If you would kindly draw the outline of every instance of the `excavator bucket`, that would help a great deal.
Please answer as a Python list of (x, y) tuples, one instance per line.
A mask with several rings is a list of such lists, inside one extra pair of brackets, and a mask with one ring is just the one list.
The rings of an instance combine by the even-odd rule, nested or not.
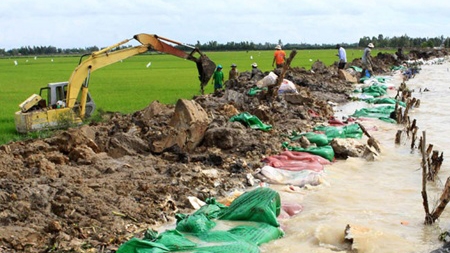
[(204, 54), (201, 54), (201, 55), (196, 61), (200, 82), (201, 80), (201, 84), (202, 95), (203, 93), (203, 87), (207, 85), (213, 74), (215, 70), (216, 66), (217, 65)]

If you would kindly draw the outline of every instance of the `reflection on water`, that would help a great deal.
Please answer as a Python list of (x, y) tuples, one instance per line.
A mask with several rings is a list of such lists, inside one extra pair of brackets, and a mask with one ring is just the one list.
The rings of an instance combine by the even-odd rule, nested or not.
[[(411, 152), (409, 142), (399, 146), (394, 144), (395, 134), (402, 126), (383, 122), (374, 118), (361, 122), (365, 127), (383, 146), (383, 152), (378, 161), (370, 162), (357, 158), (353, 158), (338, 162), (326, 167), (326, 180), (328, 184), (307, 188), (295, 193), (285, 191), (283, 186), (270, 186), (281, 191), (282, 201), (300, 203), (304, 206), (304, 211), (290, 219), (280, 221), (286, 233), (285, 237), (262, 246), (261, 252), (350, 252), (347, 244), (344, 240), (344, 230), (349, 223), (352, 228), (353, 246), (359, 253), (378, 252), (408, 253), (428, 252), (441, 246), (438, 237), (440, 233), (450, 228), (450, 205), (446, 209), (437, 223), (430, 226), (423, 225), (425, 214), (421, 194), (421, 179), (420, 156), (417, 151)], [(413, 96), (421, 100), (421, 106), (409, 112), (411, 119), (416, 119), (420, 134), (426, 130), (427, 144), (434, 144), (434, 149), (444, 153), (444, 161), (439, 175), (440, 179), (435, 183), (428, 183), (428, 194), (430, 209), (434, 208), (442, 191), (443, 184), (450, 173), (446, 163), (450, 150), (449, 132), (450, 112), (450, 81), (449, 62), (442, 65), (423, 66), (420, 74), (406, 82), (408, 88), (414, 89)], [(370, 106), (362, 102), (354, 102), (336, 108), (336, 116), (340, 117), (351, 114), (357, 109)], [(397, 75), (388, 81), (393, 84), (399, 84), (400, 80)], [(391, 90), (389, 94), (393, 97), (397, 91)], [(419, 92), (425, 88), (430, 90), (427, 92)]]

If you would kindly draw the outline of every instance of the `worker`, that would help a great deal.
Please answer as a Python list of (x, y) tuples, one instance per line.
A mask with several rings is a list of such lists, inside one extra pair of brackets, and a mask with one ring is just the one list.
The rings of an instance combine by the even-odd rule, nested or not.
[(228, 78), (229, 80), (234, 79), (236, 79), (237, 81), (239, 74), (239, 72), (237, 68), (237, 65), (233, 63), (231, 66), (231, 70), (229, 72), (229, 78)]
[[(365, 76), (369, 77), (373, 75), (373, 65), (371, 57), (371, 51), (374, 46), (372, 43), (369, 43), (365, 49), (362, 58), (362, 77), (366, 77)], [(366, 73), (367, 72), (369, 73)]]
[(56, 103), (56, 108), (62, 108), (66, 107), (66, 103), (63, 101), (62, 100), (58, 100)]
[(337, 50), (338, 48), (338, 52), (337, 56), (339, 57), (338, 69), (344, 69), (346, 65), (347, 61), (346, 54), (346, 50), (339, 44), (337, 44), (336, 47)]
[(252, 66), (251, 75), (251, 79), (254, 79), (252, 78), (260, 73), (262, 73), (261, 70), (258, 69), (258, 67), (257, 63), (254, 63), (250, 66)]
[(218, 65), (214, 73), (213, 72), (212, 82), (214, 85), (214, 91), (215, 93), (218, 91), (222, 90), (223, 85), (224, 81), (224, 75), (222, 71), (222, 66), (220, 65)]
[(286, 60), (286, 55), (285, 51), (282, 50), (281, 45), (278, 45), (275, 47), (276, 51), (274, 52), (274, 56), (273, 60), (272, 65), (273, 68), (275, 63), (276, 64), (276, 68), (280, 68), (283, 67)]

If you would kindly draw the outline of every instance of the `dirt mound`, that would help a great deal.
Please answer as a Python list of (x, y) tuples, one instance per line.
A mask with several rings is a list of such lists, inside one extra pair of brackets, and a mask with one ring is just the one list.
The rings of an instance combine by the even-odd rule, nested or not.
[[(249, 72), (242, 73), (238, 81), (228, 81), (226, 92), (195, 97), (191, 100), (179, 100), (176, 105), (164, 105), (154, 101), (147, 108), (128, 115), (113, 113), (103, 122), (58, 132), (52, 138), (16, 142), (0, 146), (0, 252), (25, 251), (29, 252), (100, 251), (112, 251), (132, 236), (141, 233), (149, 227), (174, 220), (174, 214), (178, 212), (191, 212), (191, 206), (187, 197), (194, 196), (202, 200), (212, 196), (220, 199), (234, 190), (243, 190), (258, 182), (256, 169), (260, 168), (262, 157), (282, 152), (283, 133), (311, 131), (314, 125), (328, 120), (334, 114), (329, 102), (338, 103), (347, 101), (348, 95), (353, 89), (353, 84), (344, 79), (340, 79), (335, 65), (327, 67), (322, 62), (314, 62), (311, 72), (301, 68), (290, 69), (284, 77), (296, 85), (298, 92), (273, 96), (263, 90), (252, 97), (247, 93), (262, 76), (252, 79)], [(267, 132), (249, 128), (238, 122), (230, 122), (230, 117), (242, 112), (248, 112), (273, 127)], [(391, 57), (378, 55), (374, 61), (377, 67), (378, 73), (387, 72), (393, 63)]]

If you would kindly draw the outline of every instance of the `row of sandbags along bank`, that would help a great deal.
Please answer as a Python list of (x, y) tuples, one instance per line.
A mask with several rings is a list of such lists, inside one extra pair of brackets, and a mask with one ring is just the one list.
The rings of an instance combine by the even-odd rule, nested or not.
[[(285, 218), (298, 214), (303, 208), (298, 204), (292, 203), (283, 203), (278, 192), (272, 189), (265, 184), (261, 184), (254, 189), (237, 196), (231, 203), (220, 202), (214, 198), (210, 198), (203, 202), (197, 199), (193, 202), (197, 203), (196, 210), (193, 214), (178, 214), (175, 227), (160, 233), (151, 229), (147, 230), (143, 238), (134, 238), (121, 245), (117, 252), (122, 253), (137, 252), (259, 252), (260, 245), (282, 237), (284, 233), (280, 226), (278, 219)], [(344, 119), (333, 118), (321, 125), (314, 127), (313, 131), (301, 133), (292, 131), (284, 136), (284, 141), (280, 144), (284, 151), (278, 154), (264, 157), (260, 161), (265, 165), (260, 168), (260, 174), (265, 182), (270, 183), (299, 187), (320, 185), (324, 181), (325, 167), (337, 159), (350, 157), (363, 157), (369, 160), (374, 160), (380, 151), (374, 141), (364, 144), (359, 141), (367, 132), (358, 121), (364, 118), (375, 118), (394, 123), (392, 113), (398, 105), (404, 107), (405, 103), (395, 98), (387, 97), (388, 83), (389, 77), (365, 77), (358, 86), (353, 95), (354, 100), (365, 101), (368, 108), (359, 109)], [(243, 112), (231, 117), (230, 121), (240, 123), (256, 131), (270, 131), (272, 126), (262, 121), (257, 117), (247, 112)], [(295, 86), (287, 81), (282, 83), (279, 93), (288, 92), (295, 92)], [(248, 91), (248, 95), (252, 96), (266, 87), (260, 84)], [(261, 82), (266, 82), (268, 77), (272, 83), (275, 77), (269, 76)]]

